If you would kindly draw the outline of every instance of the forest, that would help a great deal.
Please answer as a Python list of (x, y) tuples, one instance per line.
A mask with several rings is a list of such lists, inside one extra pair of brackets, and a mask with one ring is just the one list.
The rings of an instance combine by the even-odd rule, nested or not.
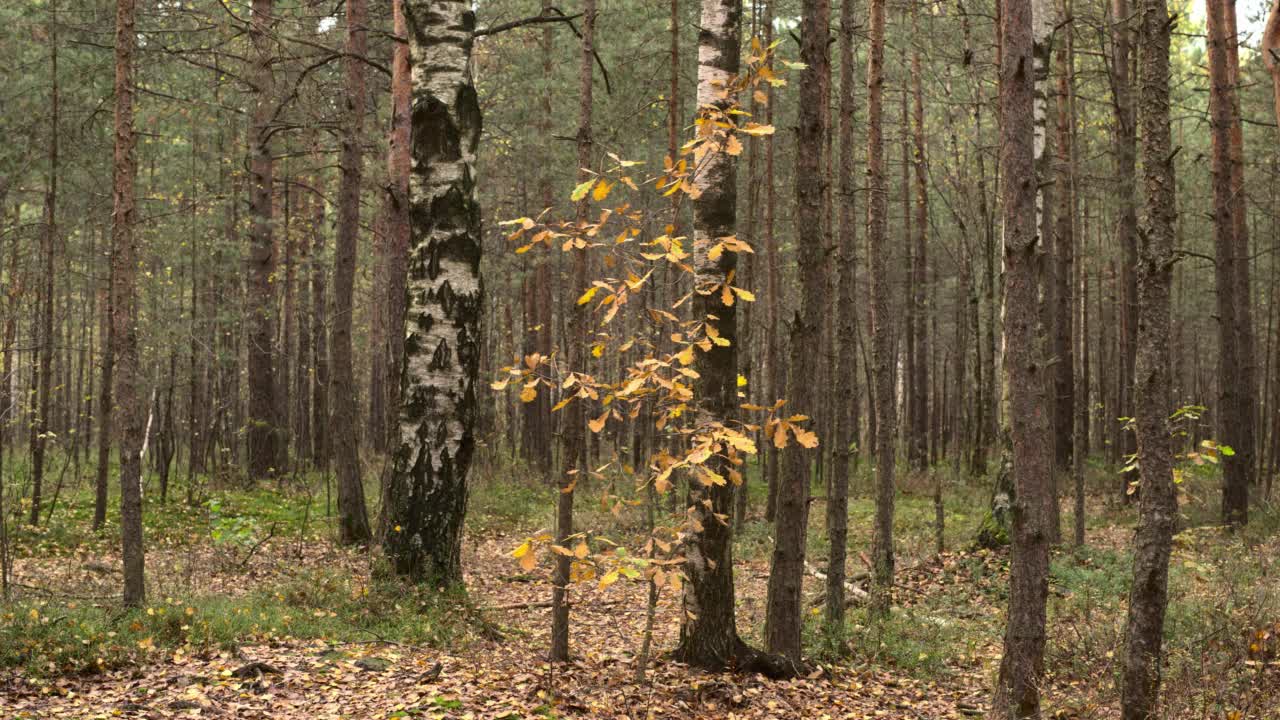
[(867, 718), (1280, 720), (1280, 306), (1280, 0), (29, 0), (0, 3), (0, 716), (10, 718), (862, 719)]

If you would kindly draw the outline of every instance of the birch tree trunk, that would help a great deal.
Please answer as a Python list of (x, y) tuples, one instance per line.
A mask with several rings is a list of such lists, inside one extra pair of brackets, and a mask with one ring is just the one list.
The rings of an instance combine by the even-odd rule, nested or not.
[[(731, 483), (705, 485), (690, 481), (688, 510), (704, 528), (684, 543), (686, 584), (683, 599), (684, 616), (674, 659), (702, 668), (718, 670), (734, 668), (748, 672), (759, 671), (771, 676), (787, 675), (790, 669), (744, 644), (736, 630), (731, 518), (734, 487)], [(736, 230), (736, 157), (712, 148), (698, 164), (692, 182), (699, 193), (694, 202), (694, 316), (712, 322), (727, 345), (714, 344), (711, 350), (697, 353), (694, 395), (698, 400), (695, 423), (731, 422), (737, 407), (737, 332), (736, 305), (724, 305), (720, 291), (737, 265), (737, 252), (710, 253), (718, 238), (733, 236)], [(739, 0), (703, 0), (699, 39), (697, 95), (699, 114), (724, 110), (733, 102), (724, 92), (740, 67), (741, 6)], [(728, 478), (731, 469), (723, 457), (715, 455), (707, 464), (708, 469)]]
[(1168, 422), (1170, 411), (1170, 298), (1176, 217), (1174, 169), (1170, 127), (1169, 66), (1171, 23), (1165, 0), (1140, 0), (1138, 39), (1140, 52), (1138, 113), (1141, 129), (1144, 182), (1147, 200), (1140, 237), (1138, 345), (1136, 359), (1137, 438), (1141, 478), (1140, 519), (1134, 542), (1134, 578), (1129, 597), (1126, 652), (1122, 677), (1122, 717), (1126, 720), (1150, 720), (1156, 717), (1161, 676), (1163, 627), (1167, 604), (1168, 566), (1178, 514), (1176, 489), (1173, 482), (1171, 437)]
[(413, 139), (409, 198), (412, 226), (408, 274), (409, 299), (398, 442), (388, 489), (388, 536), (384, 547), (398, 573), (413, 580), (455, 584), (462, 582), (460, 550), (467, 495), (467, 478), (473, 456), (482, 302), (480, 275), (480, 215), (474, 192), (473, 166), (482, 122), (470, 65), (475, 16), (467, 0), (406, 0), (404, 8), (408, 26), (413, 83), (412, 94)]

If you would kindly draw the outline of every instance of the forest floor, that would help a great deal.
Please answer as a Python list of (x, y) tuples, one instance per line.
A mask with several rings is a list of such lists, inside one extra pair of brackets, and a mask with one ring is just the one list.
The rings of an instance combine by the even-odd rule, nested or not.
[[(807, 677), (783, 682), (745, 674), (705, 674), (665, 659), (679, 632), (678, 597), (662, 593), (653, 630), (656, 659), (642, 679), (636, 677), (636, 658), (646, 621), (646, 583), (621, 580), (602, 590), (593, 582), (572, 586), (571, 664), (547, 664), (549, 563), (524, 572), (511, 553), (547, 517), (552, 501), (544, 488), (496, 478), (476, 487), (464, 552), (466, 595), (406, 590), (378, 573), (376, 559), (333, 545), (322, 491), (222, 491), (198, 505), (148, 506), (148, 608), (130, 612), (118, 610), (118, 562), (109, 531), (97, 534), (78, 529), (90, 501), (76, 494), (45, 529), (16, 532), (15, 599), (0, 607), (0, 718), (739, 718), (963, 718), (983, 715), (999, 658), (1006, 598), (1008, 552), (971, 549), (969, 540), (980, 516), (981, 486), (950, 488), (948, 552), (936, 556), (928, 523), (932, 503), (924, 492), (900, 495), (896, 607), (888, 622), (869, 625), (858, 602), (851, 604), (848, 630), (839, 637), (823, 636), (817, 604), (804, 634), (812, 671)], [(1198, 519), (1210, 496), (1186, 487), (1187, 527), (1179, 536), (1171, 573), (1165, 717), (1280, 718), (1280, 566), (1280, 512), (1260, 509), (1249, 531), (1234, 536)], [(1091, 500), (1088, 548), (1056, 551), (1051, 582), (1046, 718), (1116, 717), (1116, 680), (1131, 557), (1132, 509)], [(753, 517), (737, 541), (738, 624), (743, 638), (758, 645), (764, 618), (770, 528)], [(851, 506), (851, 573), (861, 573), (870, 503), (861, 497)], [(821, 512), (816, 512), (805, 597), (821, 597)], [(607, 523), (609, 516), (583, 499), (582, 526)], [(611, 529), (618, 538), (635, 530), (623, 522)]]

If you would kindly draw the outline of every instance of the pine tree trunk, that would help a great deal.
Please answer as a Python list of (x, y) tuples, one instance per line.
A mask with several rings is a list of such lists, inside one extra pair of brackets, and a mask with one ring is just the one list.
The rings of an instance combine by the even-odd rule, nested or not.
[(39, 298), (38, 367), (36, 371), (36, 398), (37, 408), (32, 429), (31, 456), (31, 499), (29, 525), (39, 526), (42, 503), (42, 489), (48, 440), (51, 435), (50, 421), (54, 346), (53, 326), (54, 308), (54, 265), (57, 234), (57, 205), (59, 169), (60, 111), (60, 94), (58, 70), (58, 28), (57, 5), (56, 0), (49, 5), (49, 50), (51, 83), (50, 128), (48, 160), (49, 164), (44, 209), (44, 226), (42, 236)]
[(828, 494), (826, 524), (830, 548), (827, 571), (825, 609), (828, 631), (839, 637), (844, 627), (848, 516), (849, 470), (851, 448), (856, 442), (859, 419), (856, 347), (858, 306), (856, 301), (857, 245), (854, 177), (854, 134), (855, 124), (853, 36), (857, 28), (852, 0), (841, 0), (839, 35), (840, 56), (838, 200), (839, 226), (838, 330), (836, 341), (838, 348), (838, 381), (834, 399), (837, 409), (833, 454), (832, 477)]
[(473, 168), (481, 127), (480, 111), (470, 71), (474, 14), (465, 0), (405, 0), (404, 9), (408, 26), (413, 83), (413, 139), (409, 199), (412, 222), (408, 272), (409, 299), (398, 442), (388, 491), (386, 552), (400, 576), (449, 585), (462, 582), (460, 550), (467, 497), (467, 480), (475, 445), (473, 430), (476, 419), (482, 297), (479, 269), (481, 248), (479, 207), (475, 199)]
[[(915, 248), (913, 256), (913, 269), (914, 345), (915, 349), (913, 409), (912, 452), (915, 467), (922, 469), (927, 467), (929, 458), (928, 444), (930, 432), (930, 357), (928, 328), (929, 314), (929, 271), (927, 241), (928, 235), (928, 168), (926, 152), (923, 90), (920, 52), (918, 46), (913, 48), (911, 63), (913, 154), (915, 189)], [(911, 8), (913, 32), (919, 37), (916, 4), (912, 3)]]
[(137, 240), (134, 231), (135, 215), (134, 178), (136, 170), (133, 118), (133, 63), (135, 0), (117, 0), (115, 44), (115, 118), (113, 202), (112, 321), (116, 348), (115, 375), (115, 393), (121, 421), (120, 463), (122, 548), (124, 572), (123, 603), (128, 607), (140, 607), (145, 600), (141, 470), (141, 448), (144, 443), (144, 411), (138, 391), (140, 374), (136, 316), (136, 277), (138, 262)]
[(1073, 103), (1074, 63), (1073, 45), (1074, 33), (1070, 20), (1069, 0), (1063, 0), (1058, 15), (1062, 30), (1057, 49), (1057, 149), (1056, 188), (1058, 204), (1054, 242), (1054, 274), (1056, 308), (1053, 313), (1057, 320), (1054, 326), (1053, 349), (1054, 361), (1055, 465), (1059, 475), (1068, 472), (1071, 468), (1075, 438), (1075, 406), (1073, 334), (1074, 308), (1074, 270), (1075, 216), (1073, 146), (1075, 120)]
[[(1232, 86), (1225, 6), (1229, 0), (1207, 0), (1208, 57), (1210, 88), (1211, 163), (1213, 198), (1213, 232), (1216, 260), (1215, 267), (1219, 336), (1218, 401), (1216, 430), (1218, 443), (1243, 448), (1246, 404), (1241, 396), (1249, 391), (1241, 385), (1242, 348), (1239, 342), (1238, 266), (1236, 262), (1236, 215), (1240, 207), (1233, 199), (1232, 143), (1231, 134), (1234, 123), (1235, 94)], [(1248, 522), (1250, 468), (1242, 452), (1238, 450), (1235, 455), (1222, 457), (1223, 474), (1222, 521), (1227, 524), (1242, 525)]]
[(269, 477), (279, 469), (275, 387), (275, 363), (276, 319), (272, 278), (276, 267), (273, 233), (273, 168), (271, 123), (275, 105), (270, 32), (274, 23), (273, 0), (253, 0), (250, 36), (254, 49), (254, 84), (255, 96), (250, 135), (250, 244), (248, 262), (249, 311), (252, 317), (248, 333), (248, 350), (249, 416), (247, 420), (248, 470), (251, 479)]
[(330, 337), (331, 387), (332, 411), (330, 423), (336, 472), (340, 543), (348, 545), (368, 543), (371, 536), (360, 469), (356, 398), (352, 355), (353, 293), (359, 226), (363, 155), (361, 141), (365, 110), (365, 89), (363, 57), (367, 49), (366, 0), (347, 0), (346, 79), (346, 112), (341, 140), (340, 163), (341, 173), (338, 207), (338, 224), (334, 259), (334, 318)]
[(1034, 76), (1025, 69), (1034, 66), (1036, 45), (1047, 40), (1052, 15), (1045, 0), (1002, 0), (1000, 29), (1002, 52), (1000, 69), (1001, 165), (1003, 181), (1003, 199), (1005, 284), (1003, 358), (1013, 485), (1009, 608), (1002, 660), (989, 718), (1039, 718), (1043, 667), (1049, 560), (1049, 511), (1052, 465), (1052, 454), (1042, 355), (1038, 341), (1039, 303), (1039, 260), (1037, 152), (1043, 150), (1043, 138), (1037, 138)]
[[(805, 0), (802, 6), (800, 61), (807, 67), (801, 72), (795, 183), (796, 210), (795, 214), (801, 305), (791, 323), (788, 398), (788, 408), (816, 419), (821, 394), (816, 392), (814, 378), (818, 376), (824, 312), (824, 238), (821, 232), (826, 178), (823, 159), (826, 133), (826, 114), (823, 109), (823, 85), (830, 72), (829, 43), (830, 6), (828, 0)], [(801, 634), (804, 618), (802, 589), (806, 551), (811, 469), (821, 453), (794, 443), (782, 454), (783, 466), (777, 493), (774, 546), (768, 583), (766, 631), (767, 650), (783, 655), (799, 668), (802, 660)], [(706, 229), (710, 238), (733, 233), (730, 225), (725, 233), (713, 226)], [(709, 307), (707, 312), (720, 317), (722, 310)], [(736, 71), (736, 53), (732, 68), (724, 69), (729, 75)]]
[[(1116, 431), (1115, 452), (1120, 454), (1122, 460), (1136, 451), (1136, 439), (1132, 432), (1116, 430), (1121, 425), (1117, 418), (1133, 416), (1133, 392), (1137, 321), (1137, 220), (1135, 207), (1136, 199), (1136, 140), (1130, 71), (1131, 27), (1131, 8), (1128, 0), (1112, 0), (1113, 39), (1112, 78), (1115, 120), (1113, 139), (1113, 149), (1116, 165), (1116, 197), (1120, 202), (1116, 241), (1122, 252), (1119, 325), (1119, 378), (1115, 388), (1117, 404), (1104, 420)], [(1136, 474), (1126, 473), (1119, 489), (1125, 499), (1133, 496), (1127, 494), (1128, 483), (1137, 480)]]
[[(324, 264), (324, 251), (326, 228), (326, 202), (322, 194), (316, 194), (312, 200), (311, 241), (312, 337), (314, 376), (312, 384), (312, 457), (314, 466), (320, 470), (327, 470), (330, 458), (329, 405), (329, 358), (327, 276)], [(323, 176), (317, 174), (313, 181), (318, 189), (323, 187)]]
[(872, 542), (873, 584), (872, 611), (878, 615), (887, 615), (890, 605), (894, 570), (893, 527), (895, 492), (895, 449), (896, 407), (893, 367), (895, 359), (893, 349), (894, 321), (890, 314), (891, 283), (887, 273), (887, 183), (882, 125), (883, 105), (885, 26), (885, 0), (869, 0), (870, 48), (868, 58), (868, 144), (867, 159), (869, 267), (871, 290), (872, 358), (874, 368), (876, 509)]
[(1134, 541), (1134, 580), (1130, 590), (1121, 704), (1123, 720), (1152, 720), (1158, 717), (1157, 700), (1161, 677), (1163, 628), (1167, 603), (1168, 565), (1178, 517), (1177, 494), (1173, 478), (1170, 426), (1170, 295), (1172, 268), (1174, 263), (1175, 187), (1170, 125), (1169, 62), (1171, 22), (1165, 0), (1139, 0), (1138, 118), (1141, 126), (1144, 184), (1147, 199), (1140, 236), (1139, 293), (1139, 327), (1136, 363), (1137, 437), (1141, 479), (1140, 518)]

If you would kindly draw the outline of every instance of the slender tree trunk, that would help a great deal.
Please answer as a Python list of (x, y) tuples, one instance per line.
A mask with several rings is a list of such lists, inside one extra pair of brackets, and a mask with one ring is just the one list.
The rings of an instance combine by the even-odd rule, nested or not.
[(49, 5), (49, 50), (51, 83), (50, 110), (49, 165), (45, 201), (41, 254), (42, 265), (39, 295), (39, 354), (36, 385), (36, 398), (37, 408), (32, 430), (31, 500), (29, 524), (33, 526), (39, 525), (42, 502), (42, 489), (48, 440), (51, 435), (50, 417), (54, 346), (53, 324), (54, 312), (54, 281), (55, 249), (57, 238), (57, 188), (59, 170), (60, 110), (60, 94), (58, 70), (58, 28), (57, 5), (56, 0)]
[[(824, 310), (824, 236), (815, 230), (821, 227), (826, 180), (823, 170), (827, 115), (823, 107), (823, 85), (829, 74), (829, 42), (830, 6), (828, 0), (805, 0), (802, 6), (801, 35), (801, 60), (806, 66), (801, 75), (797, 142), (798, 148), (795, 191), (796, 203), (796, 229), (801, 305), (791, 324), (788, 400), (789, 407), (815, 418), (820, 396), (812, 381), (820, 372), (817, 348), (821, 347)], [(801, 631), (804, 620), (802, 588), (805, 561), (811, 467), (820, 460), (820, 453), (796, 443), (783, 454), (783, 474), (779, 479), (775, 525), (775, 540), (768, 585), (766, 639), (768, 651), (783, 655), (799, 668), (802, 661)], [(710, 313), (717, 315), (722, 311), (711, 308)]]
[(1227, 56), (1230, 74), (1231, 112), (1230, 132), (1231, 196), (1235, 207), (1233, 215), (1233, 251), (1232, 255), (1234, 291), (1236, 306), (1236, 338), (1239, 373), (1234, 382), (1241, 388), (1238, 397), (1240, 405), (1236, 421), (1238, 439), (1232, 446), (1236, 453), (1232, 461), (1244, 466), (1247, 486), (1256, 484), (1257, 456), (1258, 392), (1255, 330), (1253, 316), (1254, 297), (1252, 292), (1248, 214), (1248, 192), (1245, 185), (1243, 135), (1240, 90), (1240, 76), (1236, 0), (1225, 0), (1223, 7)]
[(886, 616), (890, 607), (894, 568), (893, 527), (895, 492), (895, 452), (896, 404), (893, 377), (894, 354), (893, 349), (894, 321), (890, 315), (889, 302), (891, 283), (887, 273), (887, 182), (882, 128), (885, 30), (885, 0), (869, 0), (870, 48), (868, 58), (868, 145), (867, 158), (869, 267), (871, 290), (872, 358), (874, 370), (876, 428), (875, 441), (876, 508), (872, 541), (873, 585), (872, 610), (877, 615)]
[[(312, 338), (314, 374), (312, 408), (312, 456), (314, 465), (321, 470), (327, 470), (330, 456), (329, 407), (329, 358), (327, 278), (324, 262), (326, 203), (322, 195), (316, 193), (313, 197), (311, 230), (312, 236), (311, 268), (312, 310)], [(312, 179), (318, 189), (323, 187), (322, 176), (318, 174)]]
[(1168, 566), (1178, 513), (1176, 489), (1173, 480), (1171, 438), (1168, 420), (1170, 412), (1170, 295), (1176, 218), (1174, 169), (1170, 127), (1169, 56), (1172, 19), (1163, 0), (1139, 0), (1137, 36), (1140, 50), (1138, 116), (1141, 127), (1144, 183), (1146, 194), (1138, 272), (1139, 294), (1139, 326), (1136, 364), (1137, 434), (1141, 478), (1140, 519), (1134, 542), (1134, 580), (1130, 590), (1122, 690), (1122, 717), (1126, 720), (1152, 720), (1158, 717), (1157, 701), (1161, 677), (1163, 628), (1167, 600)]
[(249, 417), (247, 430), (248, 468), (251, 479), (269, 477), (280, 469), (275, 394), (275, 356), (276, 317), (272, 279), (276, 266), (273, 232), (273, 198), (272, 116), (275, 111), (273, 56), (269, 34), (274, 23), (273, 0), (253, 0), (250, 37), (254, 47), (254, 84), (255, 96), (250, 137), (250, 245), (248, 263), (248, 279), (251, 319), (248, 336)]
[[(703, 528), (684, 543), (686, 584), (683, 599), (684, 614), (675, 658), (690, 665), (719, 670), (734, 668), (748, 672), (759, 671), (772, 676), (787, 674), (787, 668), (746, 645), (738, 636), (735, 615), (731, 514), (734, 488), (730, 483), (705, 485), (689, 482), (689, 513)], [(695, 421), (699, 426), (732, 421), (737, 407), (737, 328), (736, 305), (725, 305), (721, 290), (737, 267), (737, 252), (710, 252), (720, 238), (734, 235), (736, 226), (736, 157), (717, 149), (710, 149), (698, 165), (692, 180), (699, 193), (694, 200), (694, 314), (699, 318), (715, 317), (714, 326), (727, 343), (696, 354), (694, 396), (698, 399)], [(725, 92), (740, 67), (741, 4), (736, 0), (702, 0), (697, 96), (699, 117), (716, 118), (734, 102)], [(725, 455), (716, 454), (708, 462), (707, 468), (727, 478), (732, 473)]]
[(1052, 20), (1045, 3), (1032, 0), (1002, 0), (1000, 33), (1003, 53), (1000, 67), (1001, 163), (1003, 194), (1005, 289), (1004, 314), (1004, 368), (1014, 493), (1012, 504), (1012, 547), (1009, 606), (1003, 656), (989, 718), (1039, 718), (1043, 667), (1049, 559), (1049, 511), (1052, 465), (1052, 453), (1042, 355), (1038, 344), (1039, 267), (1036, 156), (1044, 141), (1035, 137), (1036, 118), (1034, 76), (1025, 70), (1034, 66), (1035, 45), (1047, 37)]
[(140, 374), (136, 316), (136, 275), (138, 263), (137, 241), (134, 232), (135, 215), (134, 178), (136, 170), (133, 118), (133, 63), (135, 0), (117, 0), (115, 44), (115, 117), (113, 201), (112, 324), (116, 347), (115, 392), (122, 420), (120, 451), (121, 519), (124, 574), (124, 605), (139, 608), (145, 600), (141, 472), (141, 448), (145, 442), (144, 409), (141, 404), (138, 389)]
[[(1116, 196), (1120, 202), (1116, 237), (1122, 253), (1121, 274), (1121, 310), (1119, 319), (1119, 363), (1120, 377), (1116, 387), (1117, 405), (1104, 421), (1115, 428), (1121, 426), (1118, 417), (1133, 417), (1133, 392), (1137, 321), (1137, 219), (1135, 207), (1137, 197), (1136, 182), (1136, 137), (1130, 73), (1131, 21), (1129, 0), (1112, 0), (1113, 45), (1112, 74), (1115, 128), (1113, 138), (1113, 150), (1116, 163)], [(1136, 452), (1136, 438), (1130, 431), (1117, 431), (1116, 451), (1126, 457)], [(1120, 491), (1126, 499), (1128, 483), (1137, 480), (1136, 473), (1125, 473)]]
[(461, 538), (467, 498), (467, 479), (475, 447), (482, 297), (480, 277), (480, 214), (474, 191), (474, 161), (481, 130), (481, 116), (470, 69), (475, 16), (465, 0), (406, 0), (404, 7), (408, 28), (412, 74), (413, 138), (409, 199), (412, 222), (408, 272), (409, 300), (398, 443), (387, 496), (388, 532), (385, 549), (399, 575), (448, 585), (461, 583)]
[[(114, 407), (113, 389), (114, 339), (111, 299), (113, 295), (111, 275), (108, 271), (102, 305), (101, 332), (103, 339), (102, 364), (98, 395), (98, 417), (97, 462), (95, 470), (95, 503), (92, 530), (100, 530), (105, 523), (109, 498), (109, 466), (112, 435), (112, 415)], [(107, 255), (110, 263), (114, 264), (114, 234), (112, 235), (112, 246)], [(6, 388), (9, 381), (5, 372)]]
[[(561, 481), (557, 497), (556, 542), (564, 547), (573, 533), (574, 485), (586, 474), (587, 452), (584, 418), (585, 397), (567, 406)], [(583, 27), (579, 73), (579, 123), (577, 134), (578, 181), (583, 182), (592, 176), (589, 170), (593, 164), (593, 70), (596, 0), (586, 0), (584, 6)], [(571, 565), (569, 557), (557, 554), (552, 580), (553, 585), (551, 642), (549, 656), (552, 661), (562, 662), (570, 660), (568, 589)], [(569, 333), (569, 364), (572, 372), (583, 372), (588, 365), (587, 355), (589, 308), (579, 302), (572, 310)], [(574, 295), (587, 287), (587, 258), (586, 249), (573, 249), (573, 274), (570, 289)], [(576, 220), (579, 229), (588, 223), (589, 201), (585, 198), (578, 203)]]
[(839, 223), (839, 277), (837, 314), (838, 382), (835, 393), (836, 415), (832, 476), (828, 494), (826, 523), (830, 549), (827, 569), (825, 615), (828, 631), (838, 638), (844, 630), (846, 569), (848, 522), (849, 465), (859, 421), (856, 347), (858, 306), (856, 301), (857, 245), (854, 176), (855, 151), (854, 142), (855, 118), (853, 37), (857, 28), (853, 0), (841, 0), (839, 46), (840, 55), (838, 201)]
[[(928, 443), (930, 431), (930, 354), (928, 327), (929, 314), (928, 213), (928, 167), (926, 154), (924, 106), (920, 52), (917, 45), (913, 47), (911, 63), (913, 151), (915, 187), (915, 251), (913, 255), (913, 304), (915, 311), (914, 344), (915, 348), (913, 410), (912, 453), (917, 468), (927, 467), (929, 456)], [(919, 38), (916, 4), (911, 5), (913, 33)]]
[(1074, 270), (1075, 216), (1073, 146), (1075, 119), (1073, 97), (1074, 70), (1073, 33), (1070, 14), (1069, 0), (1063, 0), (1058, 15), (1061, 31), (1056, 53), (1057, 75), (1057, 149), (1056, 188), (1058, 205), (1054, 243), (1055, 318), (1053, 345), (1054, 367), (1053, 371), (1055, 426), (1055, 466), (1058, 474), (1066, 474), (1071, 468), (1075, 435), (1075, 406), (1073, 334), (1074, 322)]
[(334, 266), (334, 318), (330, 336), (332, 373), (331, 381), (333, 458), (336, 468), (340, 542), (347, 545), (368, 543), (371, 536), (360, 469), (356, 398), (352, 355), (353, 293), (359, 227), (363, 156), (361, 142), (365, 110), (365, 89), (363, 57), (367, 49), (366, 0), (347, 0), (346, 79), (346, 112), (341, 144), (338, 222)]
[[(1245, 414), (1248, 406), (1241, 396), (1250, 391), (1241, 385), (1242, 348), (1239, 342), (1239, 303), (1236, 252), (1236, 215), (1240, 208), (1232, 196), (1234, 190), (1231, 133), (1235, 121), (1234, 112), (1235, 96), (1231, 77), (1225, 5), (1231, 0), (1207, 0), (1208, 58), (1210, 85), (1210, 125), (1212, 136), (1211, 157), (1213, 196), (1213, 232), (1216, 258), (1215, 269), (1219, 334), (1218, 406), (1215, 415), (1217, 419), (1217, 441), (1235, 448), (1245, 441)], [(1223, 474), (1222, 519), (1226, 524), (1243, 525), (1248, 521), (1250, 467), (1242, 452), (1237, 450), (1235, 455), (1222, 457)]]
[[(781, 386), (786, 380), (781, 364), (778, 332), (780, 311), (784, 301), (781, 293), (781, 270), (778, 257), (778, 241), (774, 232), (776, 213), (775, 159), (775, 137), (771, 134), (765, 137), (765, 179), (764, 228), (767, 275), (766, 363), (767, 369), (765, 405), (772, 404), (779, 399)], [(766, 455), (764, 472), (767, 489), (765, 521), (773, 523), (776, 513), (779, 466), (779, 450), (770, 443), (764, 443)], [(765, 0), (764, 25), (765, 34), (764, 43), (767, 48), (773, 43), (774, 0)], [(771, 83), (767, 88), (766, 122), (772, 124), (774, 116), (774, 92)], [(773, 64), (771, 55), (767, 66), (772, 72)]]

